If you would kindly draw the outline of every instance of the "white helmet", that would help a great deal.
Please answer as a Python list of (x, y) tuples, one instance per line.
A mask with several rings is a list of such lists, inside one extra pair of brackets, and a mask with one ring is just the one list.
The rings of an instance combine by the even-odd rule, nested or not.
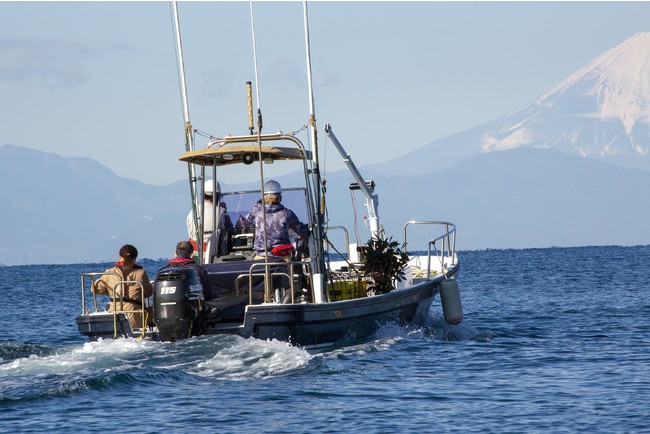
[(267, 194), (281, 194), (282, 190), (281, 186), (278, 182), (273, 180), (268, 180), (264, 185), (264, 193)]
[[(212, 196), (214, 192), (214, 182), (211, 178), (205, 182), (204, 187), (204, 195)], [(221, 193), (221, 189), (220, 184), (218, 181), (216, 184), (216, 194), (220, 194)]]

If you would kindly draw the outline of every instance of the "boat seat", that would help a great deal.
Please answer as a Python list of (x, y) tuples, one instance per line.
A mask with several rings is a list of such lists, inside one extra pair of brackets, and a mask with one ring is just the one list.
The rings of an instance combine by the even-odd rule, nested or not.
[(219, 244), (216, 233), (211, 233), (206, 242), (206, 246), (204, 254), (204, 263), (212, 263), (218, 252), (218, 246)]
[(250, 259), (250, 258), (243, 254), (228, 254), (230, 255), (225, 255), (218, 257), (219, 261), (224, 262), (244, 261), (245, 260)]
[(210, 261), (205, 263), (214, 263), (240, 261), (253, 260), (255, 255), (253, 248), (254, 236), (254, 228), (232, 228), (232, 229), (223, 229), (218, 251), (213, 254)]

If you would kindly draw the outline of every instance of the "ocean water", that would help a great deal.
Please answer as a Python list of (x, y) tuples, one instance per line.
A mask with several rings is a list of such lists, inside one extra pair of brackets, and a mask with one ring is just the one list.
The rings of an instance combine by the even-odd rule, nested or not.
[[(563, 432), (650, 433), (650, 246), (626, 247), (602, 247), (501, 250), (461, 252), (462, 268), (459, 280), (466, 321), (453, 327), (443, 321), (439, 300), (435, 301), (425, 323), (411, 328), (388, 323), (374, 337), (317, 354), (279, 342), (224, 336), (200, 337), (173, 343), (128, 340), (89, 342), (78, 334), (73, 318), (80, 312), (80, 272), (101, 271), (109, 264), (0, 267), (0, 432), (267, 433), (384, 433), (482, 432), (496, 433)], [(144, 265), (152, 276), (162, 263), (145, 260)]]

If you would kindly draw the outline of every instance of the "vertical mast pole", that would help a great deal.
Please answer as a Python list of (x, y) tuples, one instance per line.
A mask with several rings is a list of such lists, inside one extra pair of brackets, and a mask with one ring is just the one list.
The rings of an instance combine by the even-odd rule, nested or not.
[(190, 151), (194, 150), (193, 138), (191, 132), (191, 126), (188, 101), (183, 57), (180, 25), (177, 2), (173, 0), (172, 5), (172, 9), (174, 21), (178, 65), (180, 86), (184, 120), (185, 124), (186, 146), (186, 151)]
[(319, 155), (313, 91), (310, 44), (307, 2), (303, 0), (304, 23), (306, 56), (310, 119), (309, 117), (310, 135), (312, 145), (313, 181), (314, 207), (317, 221), (313, 222), (313, 230), (312, 234), (314, 251), (311, 258), (315, 258), (312, 264), (312, 268), (315, 272), (314, 276), (313, 289), (318, 303), (324, 297), (325, 293), (327, 275), (324, 261), (323, 240), (325, 237), (323, 224), (325, 204), (324, 203), (324, 192), (321, 192), (321, 179), (319, 169)]
[[(179, 79), (179, 84), (181, 92), (181, 99), (183, 110), (183, 114), (185, 129), (185, 146), (186, 152), (194, 150), (194, 143), (190, 118), (183, 56), (180, 23), (177, 2), (173, 0), (172, 5), (173, 22), (175, 34)], [(197, 194), (195, 170), (194, 166), (188, 162), (188, 173), (189, 183), (192, 205), (192, 216), (196, 233), (194, 234), (197, 241), (197, 255), (200, 263), (203, 263), (203, 228), (202, 221), (198, 217), (198, 212), (199, 207)]]
[(309, 120), (310, 138), (312, 145), (312, 158), (315, 181), (314, 189), (315, 189), (315, 203), (317, 214), (319, 219), (323, 218), (322, 213), (325, 205), (321, 203), (320, 187), (319, 156), (317, 137), (317, 132), (315, 114), (311, 61), (310, 47), (309, 26), (308, 20), (307, 1), (303, 2), (304, 19), (305, 41), (306, 52), (307, 74), (310, 116)]
[(310, 46), (309, 29), (308, 18), (307, 3), (305, 0), (303, 3), (305, 38), (307, 73), (309, 101), (310, 118), (309, 120), (311, 141), (313, 145), (313, 161), (316, 166), (318, 166), (318, 157), (317, 134), (315, 115), (315, 111), (313, 91), (311, 61)]
[(271, 302), (272, 284), (270, 270), (268, 265), (269, 261), (268, 257), (269, 253), (267, 239), (266, 204), (264, 198), (265, 194), (264, 187), (264, 177), (262, 153), (261, 132), (263, 127), (262, 122), (262, 118), (260, 98), (259, 81), (257, 62), (256, 45), (255, 25), (253, 7), (253, 2), (250, 1), (251, 30), (252, 34), (253, 53), (255, 80), (257, 107), (257, 133), (258, 155), (260, 174), (261, 205), (262, 213), (263, 236), (265, 255), (264, 253), (265, 269), (264, 287), (265, 289), (265, 302)]

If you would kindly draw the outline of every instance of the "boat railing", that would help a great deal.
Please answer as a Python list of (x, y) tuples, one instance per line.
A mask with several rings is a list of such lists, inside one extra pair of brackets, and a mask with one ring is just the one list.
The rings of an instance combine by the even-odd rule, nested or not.
[[(126, 315), (139, 313), (142, 319), (141, 329), (143, 333), (146, 327), (147, 316), (146, 312), (148, 305), (148, 299), (144, 297), (144, 288), (142, 282), (129, 280), (127, 281), (122, 280), (117, 282), (112, 290), (114, 296), (118, 286), (122, 286), (130, 284), (137, 284), (140, 288), (142, 304), (140, 309), (129, 310), (124, 308), (124, 290), (120, 291), (119, 298), (119, 305), (120, 309), (117, 309), (118, 305), (118, 300), (108, 294), (113, 306), (113, 322), (114, 338), (117, 338), (118, 326), (118, 316), (122, 314)], [(93, 303), (94, 313), (99, 313), (100, 309), (97, 300), (97, 295), (92, 289), (95, 284), (95, 278), (107, 275), (112, 275), (121, 278), (122, 276), (114, 272), (91, 272), (91, 273), (81, 273), (81, 290), (82, 314), (87, 316), (90, 312), (86, 305), (85, 291), (87, 279), (90, 279), (90, 284), (91, 292), (93, 296)]]
[[(326, 229), (327, 232), (332, 231), (343, 231), (345, 238), (346, 251), (347, 255), (346, 259), (350, 260), (351, 256), (349, 237), (349, 233), (346, 227), (342, 226), (328, 226)], [(329, 236), (327, 236), (327, 239), (331, 246), (336, 250), (338, 254), (341, 254), (331, 242)]]
[(311, 158), (302, 142), (294, 135), (284, 133), (279, 131), (280, 132), (258, 135), (249, 135), (233, 136), (231, 135), (219, 138), (214, 138), (206, 145), (206, 149), (213, 148), (220, 148), (232, 145), (236, 145), (244, 143), (250, 143), (254, 144), (260, 142), (269, 142), (276, 141), (293, 143), (297, 148), (304, 152), (307, 157)]
[(430, 225), (443, 227), (444, 233), (428, 241), (427, 248), (427, 279), (431, 278), (431, 268), (432, 256), (436, 256), (439, 261), (440, 269), (443, 273), (455, 264), (456, 258), (456, 225), (450, 222), (438, 221), (425, 221), (411, 220), (404, 224), (404, 233), (403, 252), (408, 254), (407, 245), (407, 230), (410, 225)]
[[(281, 294), (281, 290), (289, 289), (290, 293), (290, 301), (292, 304), (296, 302), (295, 295), (296, 294), (295, 287), (296, 281), (300, 281), (299, 276), (310, 276), (309, 263), (300, 261), (275, 261), (273, 262), (264, 262), (254, 263), (249, 269), (248, 274), (243, 274), (238, 276), (235, 281), (235, 292), (239, 295), (242, 290), (242, 282), (248, 279), (248, 286), (249, 304), (254, 304), (253, 299), (253, 277), (262, 277), (264, 284), (264, 293), (263, 302), (268, 303), (273, 302), (273, 297), (276, 296), (275, 302), (282, 303), (285, 295)], [(288, 283), (288, 288), (282, 285), (274, 285), (274, 278), (280, 278), (284, 280)], [(271, 270), (271, 267), (286, 267), (286, 271)], [(304, 270), (302, 273), (296, 272), (297, 266)], [(257, 269), (263, 269), (257, 273)], [(312, 292), (312, 301), (314, 296)]]

